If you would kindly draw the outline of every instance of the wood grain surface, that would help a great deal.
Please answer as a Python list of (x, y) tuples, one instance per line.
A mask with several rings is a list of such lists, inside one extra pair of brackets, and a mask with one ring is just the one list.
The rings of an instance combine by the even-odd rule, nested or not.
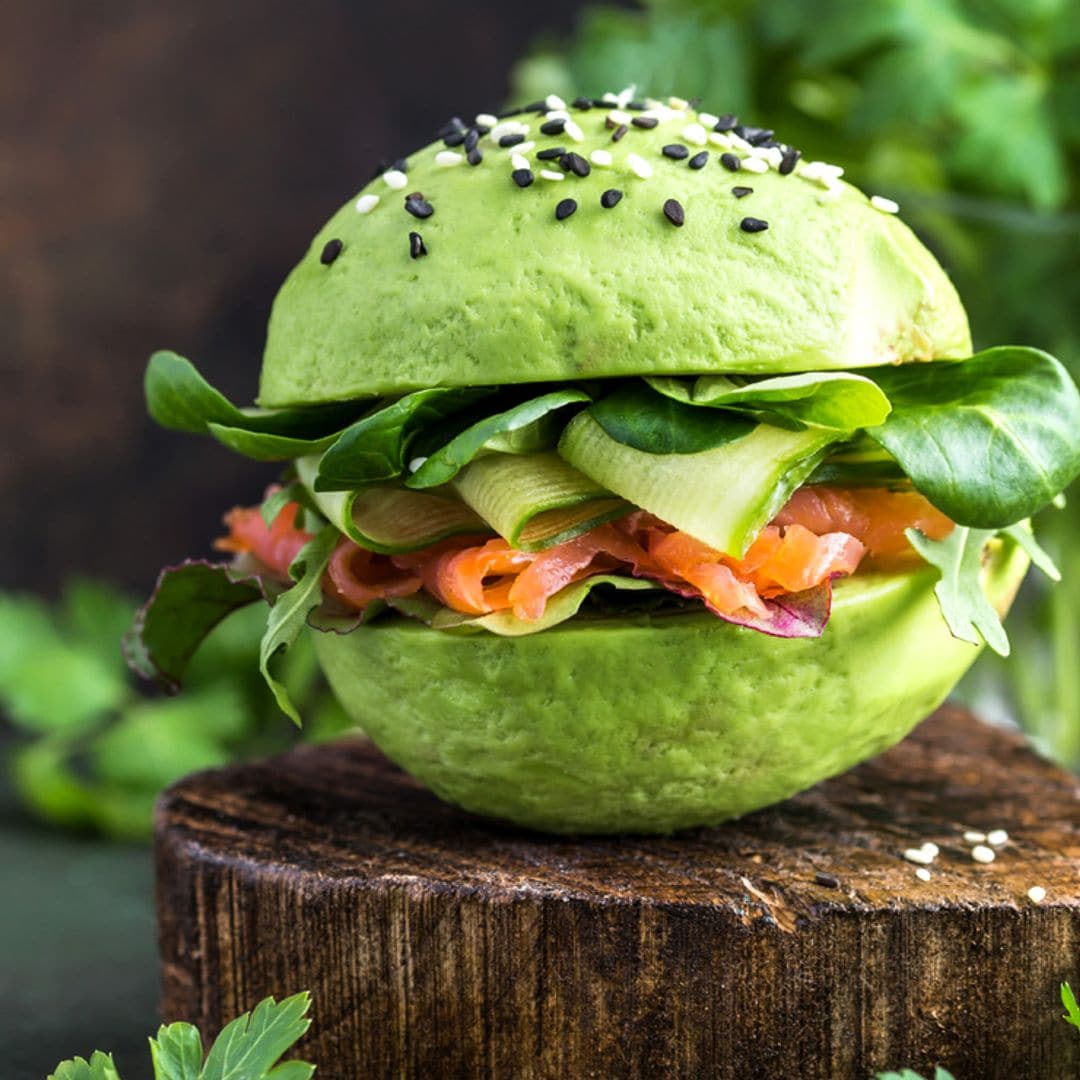
[[(1059, 1018), (1058, 983), (1080, 977), (1080, 807), (1076, 779), (1032, 754), (1017, 736), (986, 727), (957, 709), (943, 709), (893, 751), (793, 799), (729, 825), (661, 838), (550, 838), (500, 826), (442, 804), (362, 740), (297, 750), (269, 761), (196, 775), (170, 790), (160, 803), (157, 834), (158, 900), (165, 1019), (191, 1019), (212, 1032), (265, 995), (312, 990), (315, 1022), (299, 1052), (319, 1064), (319, 1077), (582, 1077), (863, 1078), (882, 1068), (948, 1066), (960, 1080), (1076, 1077), (1080, 1066), (1078, 1039)], [(992, 865), (974, 863), (961, 833), (1003, 827), (1011, 834)], [(927, 883), (899, 853), (930, 839), (942, 849)], [(1025, 896), (1036, 883), (1048, 891), (1040, 906)]]

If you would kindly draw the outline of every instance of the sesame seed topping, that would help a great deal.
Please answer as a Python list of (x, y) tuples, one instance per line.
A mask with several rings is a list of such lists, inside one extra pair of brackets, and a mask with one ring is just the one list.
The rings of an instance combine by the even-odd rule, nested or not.
[(569, 217), (577, 210), (578, 204), (573, 198), (567, 198), (560, 201), (555, 208), (555, 216), (557, 220), (563, 220)]
[(897, 201), (876, 195), (871, 197), (870, 202), (871, 206), (880, 211), (893, 214), (897, 213), (899, 209)]
[(595, 165), (599, 167), (607, 167), (611, 166), (613, 159), (609, 151), (602, 149), (596, 149), (590, 155), (590, 161)]
[(674, 96), (670, 96), (668, 99), (668, 105), (673, 109), (681, 111), (685, 110), (689, 107), (689, 103), (687, 100)]
[(579, 125), (571, 119), (567, 119), (565, 123), (564, 132), (574, 141), (578, 143), (584, 141), (585, 136)]
[(696, 154), (689, 160), (688, 164), (691, 169), (698, 170), (702, 168), (706, 165), (709, 158), (709, 152), (705, 149)]
[(744, 153), (749, 152), (752, 148), (751, 144), (741, 137), (733, 130), (726, 135), (726, 136), (731, 147)]
[(1007, 843), (1009, 839), (1007, 831), (1003, 829), (997, 829), (989, 832), (986, 838), (986, 842), (993, 847), (998, 847)]
[(815, 883), (825, 888), (836, 889), (840, 888), (841, 883), (839, 879), (833, 875), (818, 871), (815, 875)]
[(629, 124), (633, 119), (631, 114), (620, 109), (613, 109), (607, 114), (606, 121), (611, 127), (613, 127), (623, 124)]
[(714, 132), (727, 132), (732, 130), (738, 125), (738, 118), (733, 114), (726, 114), (716, 119), (713, 125)]
[(546, 111), (544, 118), (547, 120), (552, 120), (561, 119), (565, 121), (570, 119), (569, 112), (564, 109)]
[(930, 841), (922, 843), (921, 847), (923, 851), (931, 855), (931, 857), (936, 858), (940, 853), (939, 846)]
[(817, 181), (825, 186), (840, 178), (844, 172), (842, 167), (834, 165), (821, 161), (813, 161), (804, 164), (801, 170), (801, 174), (805, 179)]
[(742, 160), (742, 168), (747, 171), (758, 174), (762, 174), (768, 172), (769, 168), (769, 163), (761, 157), (747, 157)]
[(926, 867), (919, 867), (915, 872), (915, 876), (920, 880), (924, 882), (930, 881), (932, 877), (931, 873)]
[(629, 129), (627, 124), (623, 123), (618, 125), (613, 132), (612, 137), (612, 142), (618, 142), (626, 135)]
[(604, 191), (601, 196), (600, 203), (603, 208), (613, 208), (622, 199), (623, 195), (622, 191), (618, 189), (612, 188)]
[(775, 133), (771, 129), (767, 129), (745, 125), (735, 125), (733, 129), (736, 135), (744, 139), (752, 146), (760, 146), (770, 141), (773, 137)]
[(562, 118), (558, 119), (547, 121), (540, 126), (541, 133), (548, 135), (556, 135), (563, 134), (566, 126), (566, 121)]
[(328, 241), (323, 248), (320, 257), (320, 261), (323, 265), (328, 266), (334, 262), (340, 254), (343, 248), (343, 242), (339, 239), (335, 238)]
[(443, 125), (436, 134), (441, 138), (451, 134), (462, 133), (466, 130), (466, 126), (460, 117), (454, 116)]
[(465, 151), (468, 152), (475, 148), (479, 141), (480, 133), (474, 126), (466, 135), (463, 146)]
[(525, 137), (529, 132), (529, 126), (521, 121), (507, 120), (496, 125), (490, 132), (490, 137), (497, 143), (506, 135), (520, 134)]
[(699, 112), (698, 119), (701, 124), (708, 128), (713, 128), (715, 124), (719, 122), (719, 117), (706, 112)]
[(546, 180), (553, 181), (562, 181), (566, 177), (564, 173), (548, 169), (542, 169), (539, 173), (540, 177)]
[(659, 122), (656, 117), (643, 115), (633, 117), (631, 121), (632, 125), (644, 129), (651, 129), (656, 128)]
[(405, 173), (396, 169), (391, 169), (383, 174), (383, 181), (393, 190), (402, 190), (408, 183), (408, 179)]
[(638, 177), (642, 179), (647, 179), (652, 176), (653, 172), (652, 166), (640, 156), (635, 153), (631, 153), (627, 155), (627, 163), (632, 172)]
[(903, 853), (903, 858), (908, 861), (914, 863), (927, 866), (931, 864), (936, 856), (924, 847), (906, 849)]
[(410, 256), (414, 259), (427, 255), (427, 250), (420, 234), (416, 232), (409, 232)]
[(526, 170), (530, 168), (529, 160), (522, 154), (518, 153), (511, 154), (511, 162), (513, 170)]
[(685, 145), (677, 143), (666, 144), (662, 149), (662, 154), (674, 160), (683, 160), (689, 156), (689, 150)]
[(580, 155), (571, 151), (561, 159), (560, 164), (569, 171), (580, 177), (585, 177), (589, 175), (591, 171), (588, 161)]
[(743, 198), (752, 193), (754, 189), (746, 186), (734, 186), (731, 190), (734, 196), (739, 199)]
[(534, 177), (532, 171), (527, 167), (514, 170), (511, 175), (514, 182), (519, 188), (525, 188), (531, 185), (534, 181)]
[(741, 161), (735, 153), (728, 152), (721, 154), (719, 160), (723, 167), (733, 172), (738, 171), (741, 167)]
[(406, 196), (404, 204), (406, 210), (415, 217), (422, 219), (430, 217), (434, 212), (434, 208), (418, 191)]
[(572, 103), (574, 108), (585, 111), (589, 110), (593, 105), (592, 100), (586, 97), (578, 96)]
[(676, 199), (670, 198), (663, 203), (663, 211), (664, 215), (673, 226), (682, 227), (685, 222), (685, 212), (683, 207)]
[(360, 196), (355, 204), (357, 212), (361, 214), (369, 214), (378, 204), (379, 200), (379, 196), (374, 194), (366, 194)]
[(1039, 904), (1046, 898), (1046, 889), (1038, 884), (1030, 888), (1027, 893), (1028, 898), (1034, 903)]
[(435, 161), (436, 165), (443, 168), (447, 168), (457, 166), (463, 163), (464, 159), (463, 155), (455, 151), (449, 150), (444, 150), (437, 153), (435, 157)]
[(467, 161), (472, 166), (477, 166), (483, 161), (483, 154), (479, 147), (474, 147), (467, 153)]
[(525, 135), (519, 132), (502, 135), (498, 140), (498, 144), (500, 148), (509, 148), (519, 145), (525, 141)]
[(566, 104), (561, 97), (555, 94), (549, 94), (545, 99), (545, 106), (550, 110), (566, 110)]
[(768, 229), (768, 222), (762, 219), (751, 217), (744, 217), (740, 223), (740, 227), (744, 232), (753, 233), (761, 232)]
[(993, 849), (984, 845), (976, 845), (971, 852), (971, 858), (975, 861), (984, 864), (989, 864), (995, 860), (996, 855)]
[(475, 125), (479, 127), (486, 127), (489, 131), (498, 125), (498, 119), (494, 114), (486, 113), (478, 113), (475, 118)]
[(555, 160), (561, 158), (567, 151), (565, 147), (559, 146), (538, 151), (536, 157), (540, 160)]
[(801, 152), (795, 148), (789, 147), (782, 154), (781, 161), (778, 167), (778, 172), (782, 175), (788, 175), (793, 171), (795, 166), (801, 155)]
[(532, 151), (535, 147), (535, 141), (530, 140), (520, 144), (515, 148), (519, 154), (526, 154)]
[(693, 145), (702, 146), (706, 145), (708, 134), (702, 124), (698, 123), (692, 123), (683, 128), (682, 135), (685, 140)]
[(467, 133), (463, 130), (455, 130), (444, 136), (443, 141), (447, 147), (457, 147), (464, 143)]
[(708, 140), (710, 144), (726, 150), (732, 149), (732, 142), (729, 136), (724, 133), (714, 131), (709, 133)]
[(968, 830), (963, 833), (963, 840), (968, 843), (975, 844), (986, 842), (987, 838), (986, 834), (982, 832), (973, 830)]

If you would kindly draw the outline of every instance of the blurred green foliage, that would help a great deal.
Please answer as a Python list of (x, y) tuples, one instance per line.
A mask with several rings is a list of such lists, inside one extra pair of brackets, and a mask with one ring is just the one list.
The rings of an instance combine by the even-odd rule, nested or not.
[[(903, 216), (945, 263), (968, 307), (977, 349), (997, 344), (1030, 344), (1052, 351), (1080, 377), (1080, 6), (1080, 0), (669, 0), (641, 0), (637, 9), (598, 6), (585, 10), (572, 41), (542, 40), (514, 72), (514, 98), (529, 101), (552, 91), (568, 98), (636, 85), (640, 93), (699, 97), (713, 113), (736, 112), (745, 122), (774, 128), (782, 140), (807, 150), (809, 156), (845, 165), (846, 176), (865, 190), (898, 199)], [(960, 690), (982, 713), (1016, 715), (1046, 750), (1075, 767), (1080, 766), (1080, 486), (1074, 486), (1065, 512), (1047, 511), (1035, 527), (1065, 576), (1059, 587), (1029, 580), (1008, 623), (1015, 655), (1004, 663), (987, 656)]]
[[(154, 799), (161, 789), (190, 771), (288, 748), (298, 735), (278, 710), (258, 670), (258, 648), (266, 617), (262, 604), (238, 611), (219, 625), (194, 660), (181, 697), (150, 696), (127, 672), (120, 651), (120, 639), (130, 622), (137, 602), (104, 584), (76, 580), (53, 607), (38, 597), (0, 594), (0, 712), (16, 730), (6, 760), (15, 790), (33, 815), (60, 826), (94, 829), (112, 837), (138, 839), (150, 835)], [(323, 685), (311, 647), (303, 640), (284, 657), (280, 670), (292, 696), (305, 707), (304, 740), (313, 741), (339, 734), (350, 724)]]

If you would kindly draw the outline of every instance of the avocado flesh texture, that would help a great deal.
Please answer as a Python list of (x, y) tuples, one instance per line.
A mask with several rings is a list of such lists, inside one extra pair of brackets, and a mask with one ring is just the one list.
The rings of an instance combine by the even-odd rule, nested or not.
[[(403, 619), (380, 621), (343, 636), (313, 632), (316, 650), (333, 690), (351, 716), (388, 756), (446, 800), (477, 813), (556, 833), (663, 832), (721, 822), (782, 800), (893, 745), (941, 702), (975, 659), (979, 648), (951, 637), (933, 593), (937, 572), (922, 565), (910, 572), (859, 576), (835, 582), (833, 615), (821, 639), (780, 639), (728, 624), (707, 614), (571, 621), (539, 635), (513, 639), (442, 633)], [(995, 543), (984, 571), (984, 590), (1001, 613), (1008, 608), (1028, 565), (1026, 554), (1008, 541)]]

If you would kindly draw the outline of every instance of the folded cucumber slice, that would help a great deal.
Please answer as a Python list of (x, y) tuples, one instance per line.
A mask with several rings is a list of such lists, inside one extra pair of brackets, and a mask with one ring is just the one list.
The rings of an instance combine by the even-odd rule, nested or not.
[(491, 529), (466, 505), (454, 498), (383, 485), (368, 486), (352, 492), (317, 492), (313, 490), (319, 459), (313, 456), (296, 461), (297, 476), (311, 493), (315, 503), (332, 524), (361, 547), (383, 554), (396, 554), (421, 549), (452, 535), (490, 533)]
[(560, 441), (559, 452), (576, 469), (609, 490), (724, 553), (741, 558), (749, 544), (823, 458), (829, 446), (844, 437), (839, 432), (817, 428), (794, 431), (763, 424), (756, 425), (742, 437), (708, 450), (687, 454), (651, 454), (613, 440), (587, 411), (571, 420)]
[(457, 475), (451, 485), (466, 503), (513, 547), (528, 551), (539, 550), (570, 539), (600, 524), (625, 514), (630, 508), (624, 501), (576, 470), (556, 453), (521, 455), (491, 453), (472, 462)]

